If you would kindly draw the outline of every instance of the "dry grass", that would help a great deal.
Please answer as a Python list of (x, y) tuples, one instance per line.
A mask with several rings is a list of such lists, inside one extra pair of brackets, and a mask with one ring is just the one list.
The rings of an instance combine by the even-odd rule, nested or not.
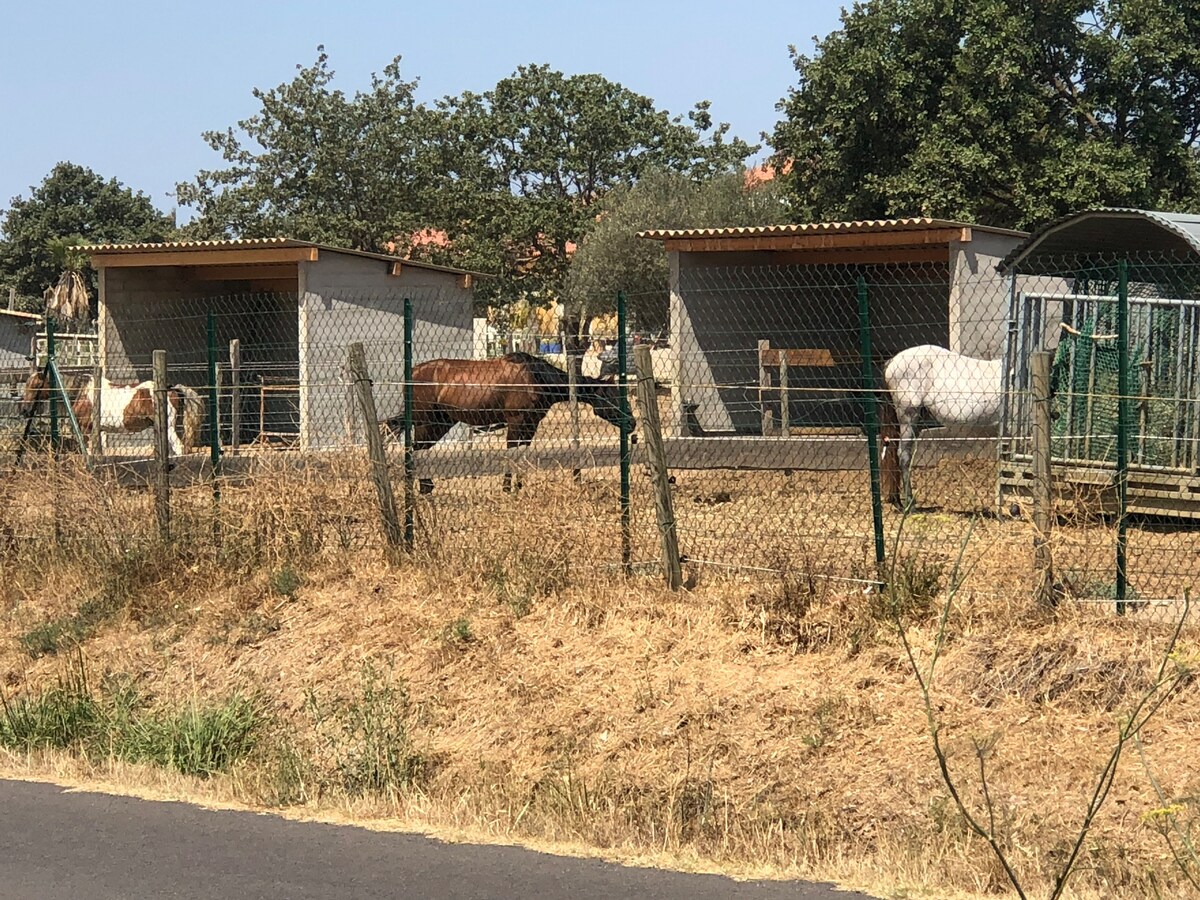
[[(356, 456), (302, 468), (282, 463), (222, 495), (220, 545), (214, 544), (210, 494), (203, 487), (174, 494), (174, 545), (157, 542), (150, 497), (62, 468), (40, 467), (0, 481), (1, 688), (7, 698), (51, 684), (67, 664), (60, 649), (32, 655), (25, 637), (51, 622), (73, 622), (90, 600), (104, 611), (77, 630), (63, 630), (62, 645), (80, 644), (93, 681), (127, 676), (159, 707), (256, 688), (271, 707), (276, 732), (252, 760), (205, 784), (107, 759), (8, 756), (5, 770), (178, 796), (469, 837), (589, 849), (615, 858), (745, 874), (829, 878), (891, 896), (990, 896), (1004, 890), (1002, 873), (954, 812), (931, 756), (921, 703), (887, 617), (900, 608), (918, 649), (929, 648), (946, 571), (969, 517), (991, 502), (974, 468), (947, 468), (919, 476), (918, 491), (940, 507), (911, 519), (907, 586), (882, 596), (855, 580), (871, 575), (870, 518), (855, 474), (682, 474), (677, 499), (686, 552), (740, 557), (781, 573), (694, 566), (695, 590), (672, 596), (651, 577), (620, 578), (615, 474), (530, 475), (520, 496), (500, 494), (497, 479), (446, 481), (419, 509), (419, 553), (392, 566), (385, 562), (365, 468)], [(1025, 524), (984, 517), (966, 554), (971, 569), (950, 619), (937, 693), (953, 768), (975, 803), (972, 737), (998, 735), (990, 779), (1014, 861), (1036, 893), (1069, 843), (1120, 716), (1147, 686), (1167, 625), (1073, 604), (1047, 615), (1028, 601), (1030, 534)], [(1160, 805), (1140, 763), (1126, 758), (1073, 885), (1078, 897), (1186, 896), (1161, 836), (1142, 817)], [(1189, 687), (1145, 735), (1148, 760), (1168, 796), (1194, 796), (1200, 702)], [(650, 502), (638, 481), (634, 559), (651, 561), (657, 552)], [(1094, 553), (1100, 525), (1061, 528), (1059, 546)], [(1185, 551), (1183, 536), (1158, 536)], [(1179, 652), (1194, 655), (1194, 631)]]

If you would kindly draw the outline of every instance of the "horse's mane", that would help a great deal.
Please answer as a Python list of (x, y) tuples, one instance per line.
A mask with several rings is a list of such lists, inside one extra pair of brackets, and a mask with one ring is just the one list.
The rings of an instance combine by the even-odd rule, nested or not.
[(567, 373), (542, 358), (523, 352), (514, 352), (505, 355), (505, 361), (522, 365), (529, 370), (534, 382), (539, 385), (552, 386), (566, 385), (568, 378)]
[[(536, 384), (548, 386), (560, 387), (568, 385), (568, 376), (566, 372), (543, 358), (524, 352), (512, 352), (503, 357), (507, 361), (524, 365), (528, 368)], [(581, 386), (609, 386), (610, 382), (600, 379), (596, 379), (581, 373), (577, 377), (577, 384)]]

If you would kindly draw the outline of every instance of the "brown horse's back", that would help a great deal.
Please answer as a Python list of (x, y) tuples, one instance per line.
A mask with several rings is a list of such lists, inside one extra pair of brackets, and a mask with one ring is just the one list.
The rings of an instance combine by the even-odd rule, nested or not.
[(476, 426), (499, 424), (511, 416), (518, 416), (538, 408), (544, 401), (528, 367), (519, 361), (506, 358), (478, 360), (442, 358), (419, 364), (413, 370), (414, 413), (437, 411), (449, 413), (457, 421)]

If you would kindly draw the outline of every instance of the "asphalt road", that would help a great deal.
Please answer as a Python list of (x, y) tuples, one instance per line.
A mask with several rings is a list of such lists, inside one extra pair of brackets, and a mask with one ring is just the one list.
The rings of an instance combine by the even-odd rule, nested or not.
[(827, 886), (787, 882), (739, 882), (720, 877), (628, 868), (593, 860), (558, 857), (510, 847), (449, 844), (414, 835), (382, 833), (351, 827), (297, 822), (251, 813), (206, 810), (180, 803), (151, 802), (102, 794), (70, 792), (53, 785), (0, 780), (0, 898), (11, 900), (107, 900), (160, 897), (214, 900), (308, 900), (312, 898), (428, 898), (432, 900), (482, 900), (489, 898), (691, 900), (867, 900), (864, 894), (836, 892)]

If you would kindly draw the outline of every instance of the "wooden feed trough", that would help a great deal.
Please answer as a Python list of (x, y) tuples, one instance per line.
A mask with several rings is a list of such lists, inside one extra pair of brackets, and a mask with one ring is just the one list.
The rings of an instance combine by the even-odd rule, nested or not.
[[(786, 436), (790, 434), (790, 373), (792, 369), (813, 368), (832, 368), (837, 366), (832, 353), (828, 348), (771, 348), (769, 340), (759, 340), (758, 345), (759, 375), (759, 405), (762, 413), (762, 436)], [(777, 389), (772, 378), (772, 371), (777, 373)], [(775, 419), (775, 409), (778, 409), (778, 426)], [(772, 394), (777, 398), (772, 401)]]

